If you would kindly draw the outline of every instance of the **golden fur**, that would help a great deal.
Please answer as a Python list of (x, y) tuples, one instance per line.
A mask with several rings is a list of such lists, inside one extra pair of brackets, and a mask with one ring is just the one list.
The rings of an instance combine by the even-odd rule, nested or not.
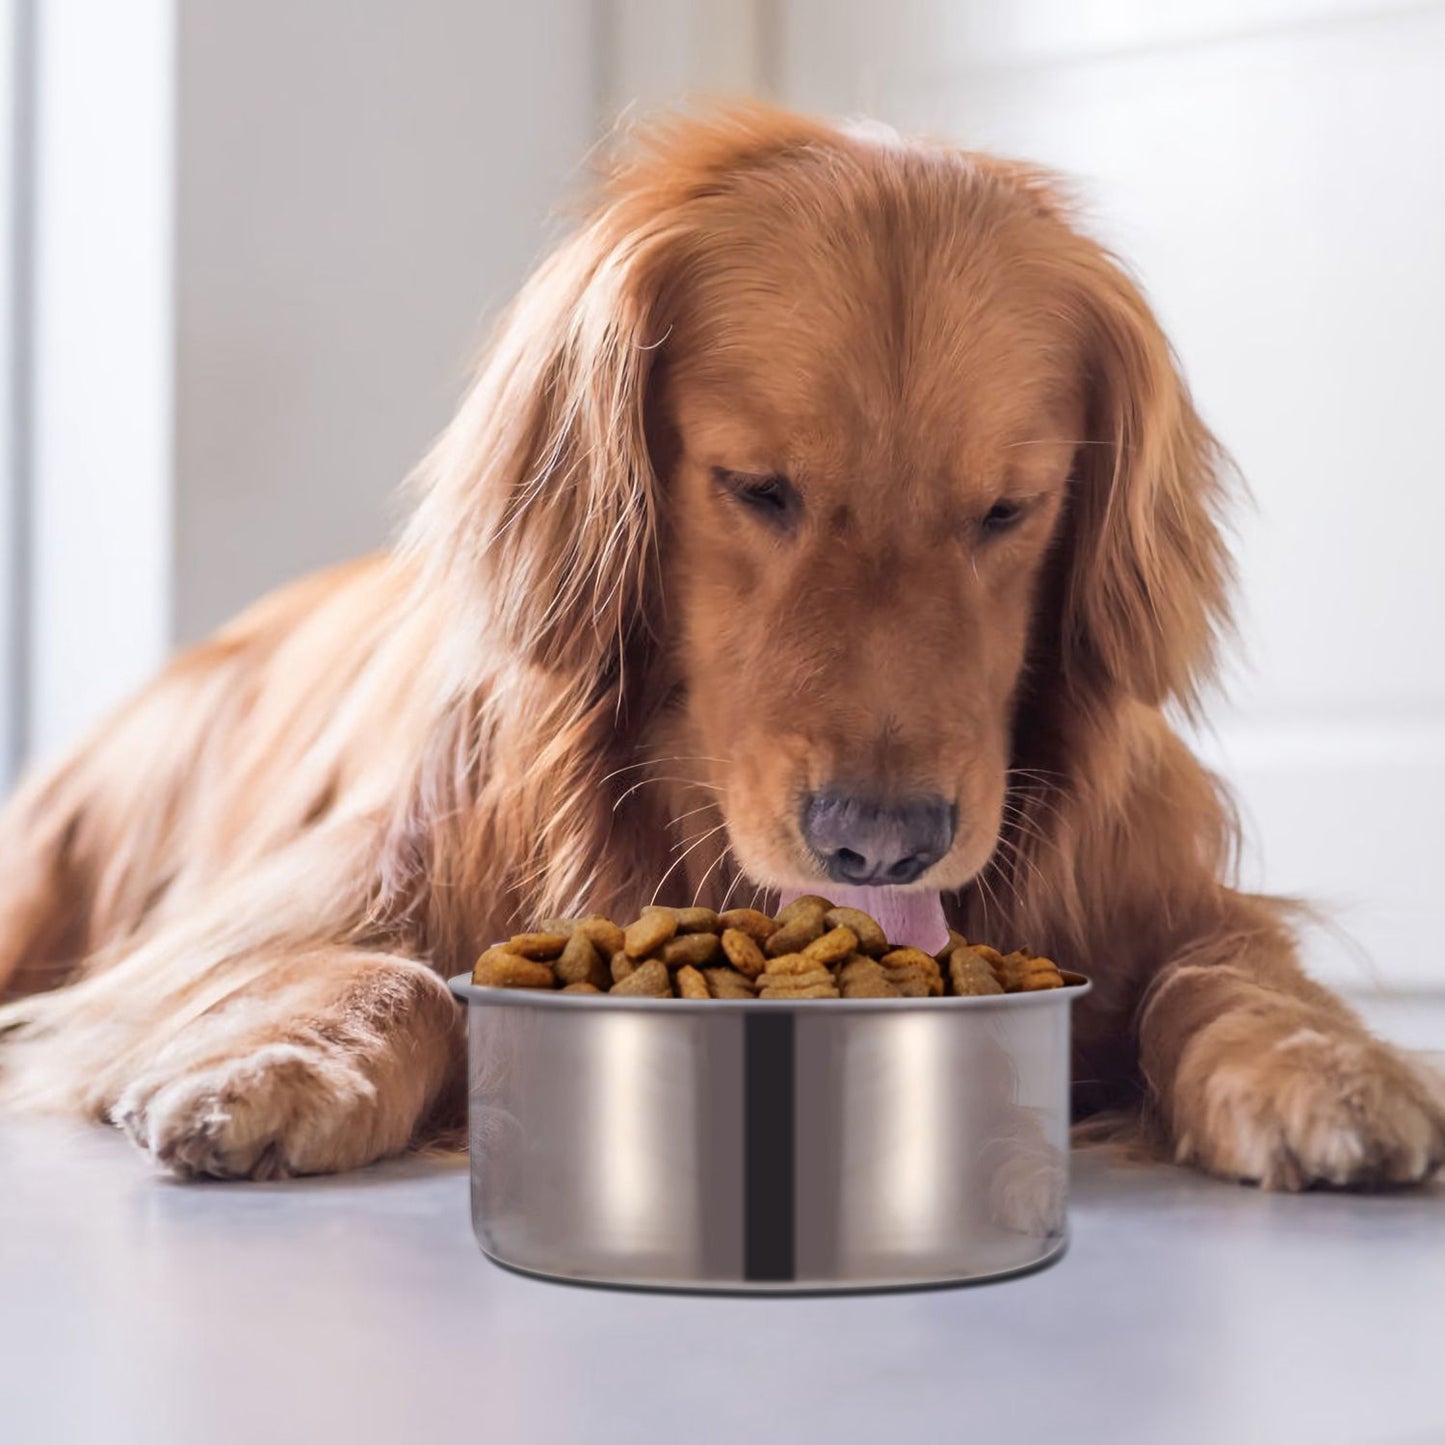
[[(839, 776), (895, 793), (928, 788), (957, 802), (953, 849), (927, 875), (967, 936), (1040, 949), (1097, 981), (1076, 1019), (1081, 1103), (1147, 1109), (1179, 1158), (1274, 1186), (1420, 1180), (1445, 1154), (1445, 1101), (1436, 1082), (1366, 1034), (1346, 1006), (1301, 973), (1283, 906), (1229, 887), (1234, 832), (1227, 800), (1169, 727), (1164, 708), (1192, 705), (1225, 618), (1227, 563), (1217, 521), (1228, 477), (1147, 305), (1120, 266), (1073, 227), (1053, 181), (1024, 167), (940, 147), (880, 143), (778, 112), (750, 109), (657, 127), (611, 168), (590, 215), (534, 275), (505, 317), (458, 416), (418, 471), (415, 518), (397, 550), (284, 588), (187, 655), (59, 765), (23, 786), (0, 824), (0, 1070), (10, 1099), (113, 1120), (177, 1173), (250, 1177), (346, 1168), (401, 1149), (455, 1120), (460, 1026), (441, 980), (520, 919), (585, 908), (626, 916), (654, 894), (715, 902), (820, 879), (796, 820), (801, 796)], [(736, 480), (787, 475), (798, 507), (775, 525), (738, 495)], [(1002, 500), (1020, 508), (1013, 526), (986, 534), (980, 519)]]

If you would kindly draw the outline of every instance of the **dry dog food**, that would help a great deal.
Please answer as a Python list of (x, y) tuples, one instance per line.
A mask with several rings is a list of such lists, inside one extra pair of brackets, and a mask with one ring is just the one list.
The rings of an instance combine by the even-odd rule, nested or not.
[(936, 956), (912, 947), (891, 945), (877, 921), (859, 909), (835, 907), (825, 898), (808, 895), (795, 900), (773, 917), (752, 908), (718, 912), (705, 908), (650, 907), (624, 928), (600, 916), (544, 919), (537, 929), (485, 950), (473, 970), (473, 982), (500, 987), (655, 998), (866, 999), (988, 995), (1064, 987), (1066, 981), (1053, 961), (1021, 948), (1005, 954), (950, 931), (948, 944)]

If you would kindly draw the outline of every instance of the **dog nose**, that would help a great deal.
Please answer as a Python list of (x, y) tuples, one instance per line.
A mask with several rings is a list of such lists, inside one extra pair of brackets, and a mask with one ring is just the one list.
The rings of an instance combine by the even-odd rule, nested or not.
[(801, 821), (804, 839), (824, 863), (833, 881), (855, 885), (900, 885), (914, 881), (947, 852), (953, 840), (956, 824), (956, 808), (935, 794), (886, 804), (830, 789), (810, 796), (804, 802)]

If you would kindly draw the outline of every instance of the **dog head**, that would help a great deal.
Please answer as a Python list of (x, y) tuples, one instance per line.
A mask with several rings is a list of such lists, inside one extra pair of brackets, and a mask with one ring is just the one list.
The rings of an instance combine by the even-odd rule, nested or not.
[(1047, 177), (989, 157), (843, 131), (770, 111), (749, 110), (657, 130), (608, 175), (597, 207), (519, 295), (459, 419), (433, 455), (416, 535), (459, 592), (458, 612), (617, 739), (640, 719), (669, 736), (667, 772), (707, 789), (744, 873), (769, 885), (808, 886), (824, 879), (958, 889), (987, 863), (1004, 824), (1021, 694), (1076, 711), (1188, 698), (1207, 665), (1223, 604), (1224, 556), (1213, 513), (1219, 494), (1217, 450), (1194, 413), (1165, 339), (1136, 287), (1103, 250), (1076, 229)]

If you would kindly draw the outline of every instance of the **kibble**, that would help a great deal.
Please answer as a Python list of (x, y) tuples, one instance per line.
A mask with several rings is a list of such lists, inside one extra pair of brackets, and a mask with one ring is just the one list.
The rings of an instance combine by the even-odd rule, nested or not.
[(752, 908), (717, 911), (703, 907), (650, 906), (625, 927), (600, 914), (542, 919), (534, 931), (515, 934), (506, 943), (490, 947), (477, 959), (472, 981), (486, 986), (653, 999), (871, 1000), (976, 997), (1060, 988), (1070, 983), (1053, 961), (1021, 946), (1006, 954), (950, 929), (947, 945), (936, 954), (889, 943), (879, 923), (862, 910), (835, 906), (819, 895), (804, 895), (773, 916)]

